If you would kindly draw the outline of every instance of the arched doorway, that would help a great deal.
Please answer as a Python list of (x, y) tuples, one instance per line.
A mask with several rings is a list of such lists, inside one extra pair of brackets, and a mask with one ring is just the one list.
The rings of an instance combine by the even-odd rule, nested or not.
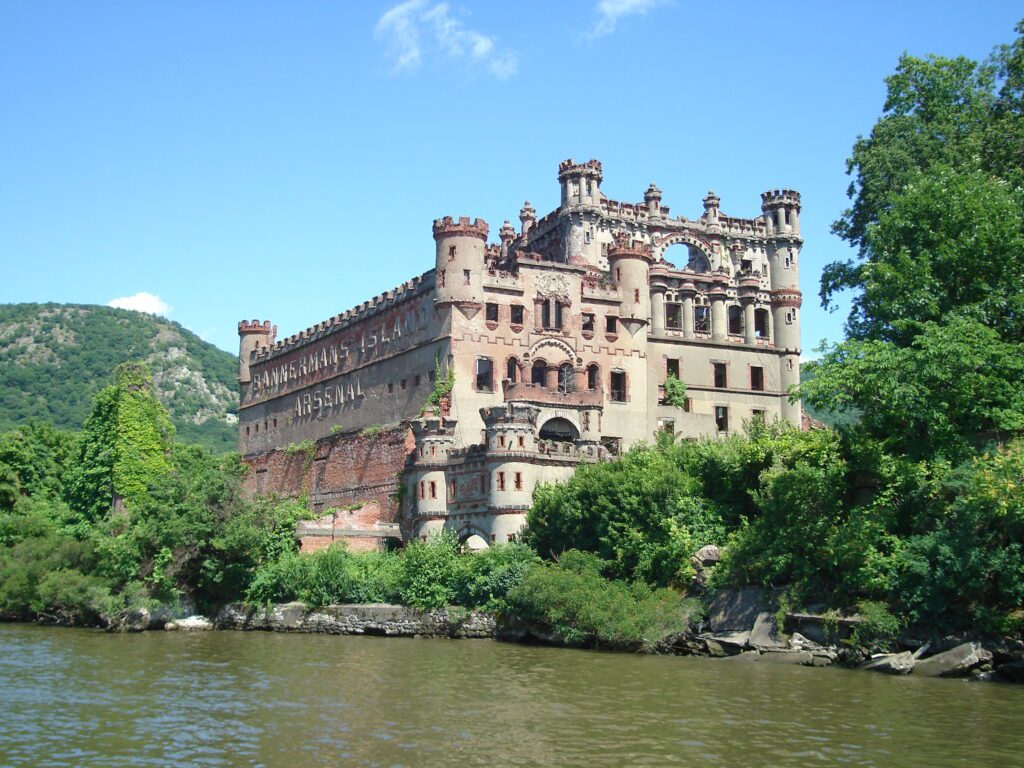
[(555, 417), (544, 423), (540, 430), (539, 435), (540, 439), (564, 442), (571, 442), (579, 439), (579, 433), (575, 426), (567, 419), (560, 417)]

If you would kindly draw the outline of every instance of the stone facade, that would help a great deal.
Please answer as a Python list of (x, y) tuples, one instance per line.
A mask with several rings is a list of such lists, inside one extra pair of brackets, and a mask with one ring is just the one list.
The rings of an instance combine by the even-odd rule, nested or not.
[[(365, 539), (376, 524), (399, 524), (405, 539), (448, 527), (478, 546), (515, 539), (537, 482), (565, 480), (580, 461), (602, 461), (661, 429), (689, 438), (738, 432), (749, 419), (783, 420), (801, 426), (801, 405), (789, 401), (785, 391), (800, 380), (799, 195), (787, 189), (762, 193), (761, 216), (748, 219), (725, 216), (715, 193), (707, 193), (700, 218), (670, 217), (659, 189), (652, 183), (639, 203), (618, 203), (601, 193), (602, 164), (567, 161), (560, 164), (561, 206), (539, 219), (528, 201), (520, 211), (518, 230), (506, 221), (490, 245), (488, 224), (478, 219), (444, 217), (434, 221), (435, 265), (426, 273), (351, 310), (281, 341), (269, 322), (240, 322), (240, 450), (254, 469), (247, 481), (252, 492), (309, 493), (312, 504), (325, 512), (358, 502), (375, 501), (379, 520), (362, 519), (351, 531)], [(454, 389), (436, 408), (425, 408), (439, 370), (442, 377), (454, 370)], [(665, 403), (664, 382), (671, 373), (687, 384), (685, 407)]]

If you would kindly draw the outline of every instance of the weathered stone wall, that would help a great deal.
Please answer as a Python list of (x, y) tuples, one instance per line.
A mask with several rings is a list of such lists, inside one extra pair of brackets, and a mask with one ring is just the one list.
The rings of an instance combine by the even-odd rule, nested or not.
[(313, 633), (404, 637), (494, 638), (495, 634), (495, 619), (488, 613), (463, 611), (453, 612), (443, 610), (424, 612), (405, 606), (385, 604), (365, 604), (335, 605), (312, 609), (301, 603), (290, 603), (261, 608), (232, 605), (225, 607), (215, 621), (217, 629), (254, 630), (305, 633)]

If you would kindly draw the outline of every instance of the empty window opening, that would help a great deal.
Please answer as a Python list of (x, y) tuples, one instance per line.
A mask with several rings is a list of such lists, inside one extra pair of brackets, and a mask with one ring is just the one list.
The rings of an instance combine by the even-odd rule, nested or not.
[(682, 328), (682, 305), (675, 303), (666, 303), (666, 327), (672, 329), (678, 330)]
[(522, 325), (524, 321), (524, 308), (519, 305), (512, 305), (510, 309), (511, 311), (511, 323), (514, 325)]
[(471, 271), (467, 269), (468, 270), (463, 270), (464, 282), (465, 285), (470, 285), (471, 281)]
[(454, 260), (456, 253), (456, 246), (450, 244), (448, 251), (448, 255), (449, 261)]
[(590, 390), (595, 390), (598, 388), (599, 376), (599, 367), (595, 364), (591, 364), (587, 369), (587, 388)]
[(710, 329), (710, 311), (708, 307), (704, 306), (696, 306), (694, 309), (694, 330), (697, 332), (707, 333)]
[(477, 391), (484, 392), (489, 392), (493, 391), (493, 361), (489, 358), (477, 358), (475, 366), (475, 387)]
[(614, 402), (626, 402), (626, 373), (622, 371), (612, 371), (610, 375), (610, 399)]
[(538, 359), (533, 362), (531, 369), (531, 383), (535, 385), (544, 386), (546, 383), (546, 371), (547, 365), (545, 361), (541, 359)]
[(519, 365), (517, 359), (513, 357), (508, 359), (506, 365), (506, 380), (511, 383), (515, 384), (518, 380)]
[(498, 322), (498, 315), (499, 313), (498, 304), (490, 302), (486, 303), (486, 320), (489, 322)]
[(674, 377), (678, 379), (680, 375), (680, 367), (678, 358), (668, 358), (666, 361), (666, 376)]
[(437, 499), (437, 492), (436, 481), (430, 480), (429, 485), (430, 499)]
[(499, 491), (505, 491), (505, 474), (502, 470), (497, 473), (497, 485)]
[(728, 407), (724, 406), (715, 406), (715, 419), (717, 431), (723, 433), (728, 431)]
[(515, 472), (514, 477), (514, 484), (515, 490), (520, 491), (523, 489), (523, 480), (521, 472)]
[(763, 391), (765, 388), (764, 375), (764, 371), (763, 367), (755, 366), (751, 366), (750, 373), (751, 385), (751, 389), (757, 391)]
[(737, 305), (731, 305), (728, 309), (728, 333), (732, 335), (741, 335), (743, 332), (743, 308)]
[(615, 334), (617, 329), (617, 317), (613, 315), (607, 315), (606, 318), (606, 334)]
[(555, 417), (544, 423), (539, 433), (539, 437), (543, 440), (549, 440), (563, 442), (571, 442), (576, 440), (580, 437), (578, 431), (571, 421), (562, 417)]
[(594, 332), (595, 328), (595, 319), (593, 314), (589, 313), (585, 313), (582, 315), (581, 330), (584, 332)]
[(755, 337), (762, 339), (767, 339), (769, 334), (768, 330), (769, 318), (768, 309), (755, 309), (754, 319), (755, 317)]
[(713, 363), (713, 385), (717, 388), (727, 388), (727, 367), (725, 363)]
[(558, 379), (557, 384), (559, 392), (568, 393), (574, 391), (575, 387), (574, 376), (574, 370), (571, 364), (567, 363), (560, 366), (558, 370)]

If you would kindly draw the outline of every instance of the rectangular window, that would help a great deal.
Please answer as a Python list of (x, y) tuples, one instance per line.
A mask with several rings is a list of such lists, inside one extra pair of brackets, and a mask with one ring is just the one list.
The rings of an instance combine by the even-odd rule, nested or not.
[(764, 368), (757, 366), (751, 366), (750, 372), (751, 382), (751, 389), (757, 391), (762, 391), (765, 389), (764, 378)]
[(425, 497), (425, 483), (424, 481), (420, 481), (419, 488), (419, 493), (420, 499), (424, 499)]
[(758, 338), (764, 339), (768, 338), (768, 311), (765, 309), (755, 309), (755, 336)]
[(743, 310), (741, 306), (733, 305), (728, 307), (728, 333), (731, 335), (741, 335), (743, 332)]
[(499, 312), (497, 303), (488, 302), (486, 305), (486, 320), (489, 322), (498, 322), (498, 314)]
[(430, 499), (437, 499), (437, 494), (436, 481), (430, 480), (429, 484)]
[(471, 282), (471, 271), (467, 269), (468, 270), (463, 270), (464, 282), (465, 285), (469, 285)]
[(518, 447), (520, 448), (524, 448), (524, 438), (522, 435), (518, 436)]
[(727, 388), (727, 367), (725, 363), (717, 363), (713, 363), (713, 386), (717, 388)]
[(751, 414), (752, 422), (764, 424), (766, 420), (766, 414), (765, 410), (759, 409), (752, 409)]
[(582, 322), (581, 326), (583, 332), (594, 332), (595, 328), (595, 319), (593, 314), (589, 313), (584, 313), (582, 316)]
[(506, 439), (504, 435), (499, 435), (499, 445), (502, 449), (506, 447)]
[(679, 359), (675, 358), (670, 358), (666, 360), (666, 375), (674, 377), (678, 379), (680, 374)]
[(621, 371), (612, 371), (610, 378), (610, 399), (614, 402), (626, 402), (626, 373)]
[(519, 305), (512, 305), (510, 309), (511, 311), (511, 323), (514, 325), (522, 325), (524, 322), (524, 308)]
[(658, 426), (659, 431), (671, 435), (675, 435), (675, 423), (673, 419), (659, 419)]
[(606, 334), (615, 334), (617, 329), (617, 317), (613, 315), (607, 315), (606, 318)]
[(500, 470), (497, 474), (497, 483), (499, 491), (505, 491), (505, 473)]
[(551, 307), (549, 301), (543, 301), (541, 312), (542, 326), (544, 328), (549, 328), (551, 324)]
[(682, 305), (677, 303), (666, 303), (666, 327), (670, 329), (682, 330)]
[(710, 329), (710, 323), (709, 308), (704, 306), (694, 307), (694, 330), (697, 332), (707, 333)]
[(514, 477), (515, 490), (521, 491), (523, 488), (522, 472), (515, 472)]
[(683, 408), (684, 413), (690, 413), (692, 409), (692, 398), (685, 398)]
[(475, 387), (477, 391), (484, 392), (493, 392), (493, 361), (488, 358), (476, 358), (475, 383)]
[(717, 430), (720, 432), (728, 432), (728, 407), (724, 406), (715, 406), (715, 418)]
[(554, 328), (560, 330), (563, 326), (563, 305), (555, 300), (554, 305)]

